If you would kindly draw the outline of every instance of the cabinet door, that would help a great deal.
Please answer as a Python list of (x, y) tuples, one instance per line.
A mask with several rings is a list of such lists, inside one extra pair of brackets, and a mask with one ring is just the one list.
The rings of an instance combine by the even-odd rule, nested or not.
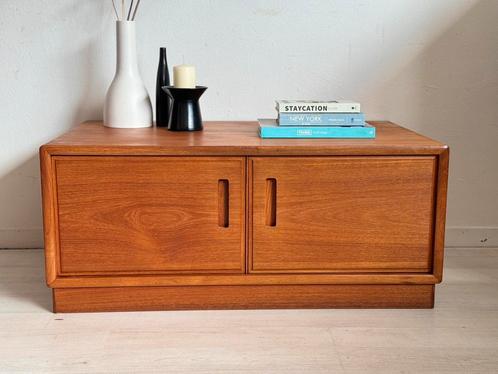
[(434, 157), (295, 157), (275, 158), (250, 158), (252, 212), (250, 217), (251, 229), (249, 267), (251, 272), (428, 272), (432, 265), (432, 242), (436, 162)]
[(186, 273), (219, 272), (242, 273), (245, 267), (244, 211), (245, 199), (245, 158), (177, 157), (98, 157), (58, 156), (55, 160), (60, 248), (59, 252), (59, 273), (64, 274), (154, 273), (163, 272)]

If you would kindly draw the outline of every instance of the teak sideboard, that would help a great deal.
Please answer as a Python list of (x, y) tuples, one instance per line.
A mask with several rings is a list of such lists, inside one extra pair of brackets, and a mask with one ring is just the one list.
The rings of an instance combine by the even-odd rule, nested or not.
[(54, 312), (201, 309), (370, 307), (387, 308), (430, 308), (434, 306), (435, 284), (442, 281), (444, 235), (449, 152), (447, 146), (389, 122), (369, 122), (377, 128), (377, 139), (260, 139), (256, 122), (207, 122), (203, 132), (169, 132), (162, 128), (132, 129), (108, 129), (99, 122), (86, 122), (40, 148), (41, 161), (47, 284), (53, 289)]

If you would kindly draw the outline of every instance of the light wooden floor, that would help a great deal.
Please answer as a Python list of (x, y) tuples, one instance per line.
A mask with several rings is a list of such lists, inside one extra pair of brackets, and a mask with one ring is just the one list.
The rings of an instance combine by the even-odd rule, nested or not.
[(42, 272), (42, 250), (0, 250), (0, 373), (28, 372), (33, 373), (335, 373), (498, 373), (498, 249), (448, 249), (446, 258), (444, 283), (437, 287), (435, 310), (303, 310), (165, 312), (55, 315), (50, 312), (50, 291), (45, 287)]

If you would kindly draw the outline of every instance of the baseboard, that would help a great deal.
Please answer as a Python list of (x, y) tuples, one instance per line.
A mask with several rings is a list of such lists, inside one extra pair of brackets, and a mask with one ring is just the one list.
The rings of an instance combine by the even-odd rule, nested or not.
[[(448, 227), (446, 230), (446, 237), (445, 242), (446, 247), (498, 247), (498, 227)], [(42, 229), (0, 229), (0, 249), (33, 248), (43, 248), (43, 236)]]
[(445, 247), (498, 247), (498, 227), (447, 227), (446, 230)]
[(24, 249), (39, 248), (43, 248), (43, 230), (40, 228), (36, 228), (32, 229), (0, 229), (0, 249), (16, 249), (20, 248)]

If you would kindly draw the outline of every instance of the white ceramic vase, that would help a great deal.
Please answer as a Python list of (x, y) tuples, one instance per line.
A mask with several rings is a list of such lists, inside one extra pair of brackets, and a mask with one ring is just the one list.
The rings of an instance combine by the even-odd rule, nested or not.
[(117, 53), (116, 74), (107, 92), (104, 108), (104, 125), (108, 127), (119, 128), (139, 128), (152, 126), (153, 119), (152, 112), (152, 107), (149, 95), (141, 78), (138, 67), (136, 48), (135, 21), (116, 21), (117, 47)]

